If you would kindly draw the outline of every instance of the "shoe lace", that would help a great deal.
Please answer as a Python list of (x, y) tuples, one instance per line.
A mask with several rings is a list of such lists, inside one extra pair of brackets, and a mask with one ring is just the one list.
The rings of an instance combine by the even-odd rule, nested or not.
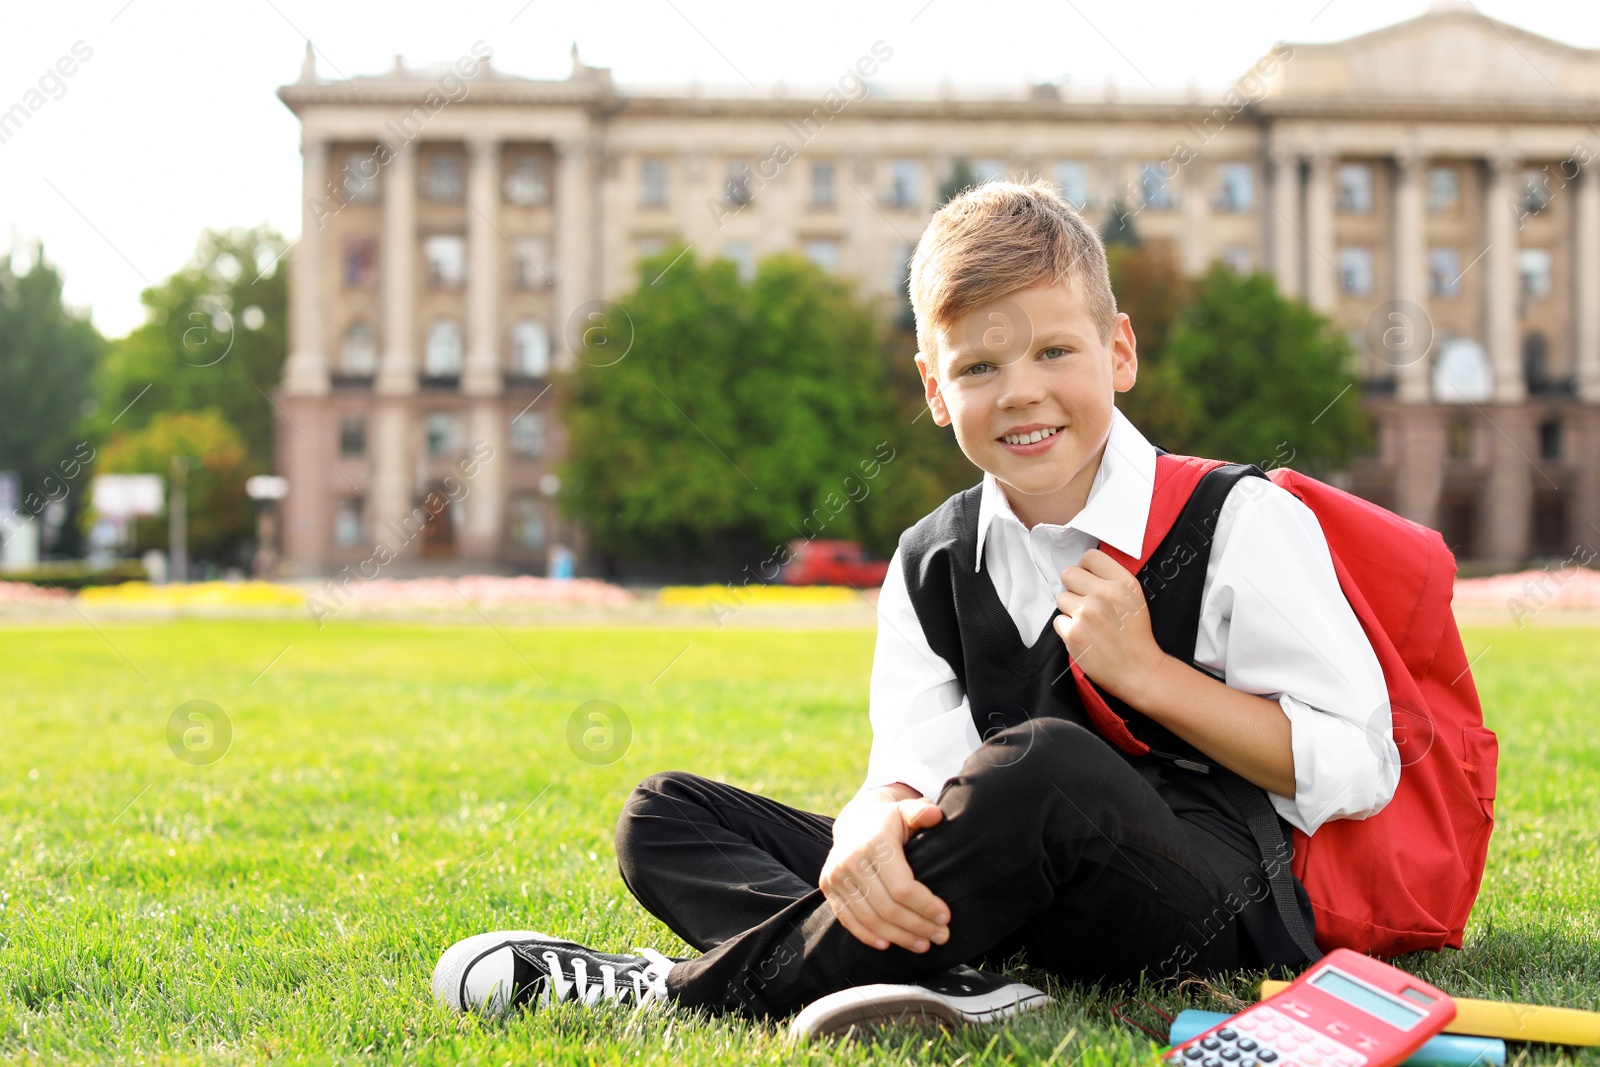
[(549, 948), (540, 953), (547, 966), (548, 980), (542, 1001), (549, 1003), (571, 999), (585, 1005), (594, 1005), (601, 1000), (616, 1001), (630, 997), (639, 1008), (668, 1002), (666, 977), (674, 963), (658, 951), (647, 947), (635, 947), (634, 952), (645, 959), (645, 966), (622, 965), (623, 975), (632, 985), (619, 988), (617, 979), (618, 965), (606, 962), (598, 963), (599, 981), (591, 981), (588, 960), (582, 956), (573, 956), (570, 961), (571, 979), (564, 975), (561, 956)]

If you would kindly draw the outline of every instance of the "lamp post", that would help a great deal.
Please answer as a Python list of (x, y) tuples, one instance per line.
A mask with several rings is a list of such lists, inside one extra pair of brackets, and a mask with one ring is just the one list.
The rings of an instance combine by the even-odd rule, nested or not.
[(257, 512), (258, 549), (252, 564), (252, 576), (260, 578), (270, 577), (277, 564), (277, 503), (287, 495), (290, 485), (284, 477), (273, 475), (257, 475), (246, 479), (246, 494), (259, 504)]
[(170, 582), (183, 583), (187, 581), (186, 513), (186, 485), (188, 466), (188, 456), (174, 455), (170, 459), (169, 530)]

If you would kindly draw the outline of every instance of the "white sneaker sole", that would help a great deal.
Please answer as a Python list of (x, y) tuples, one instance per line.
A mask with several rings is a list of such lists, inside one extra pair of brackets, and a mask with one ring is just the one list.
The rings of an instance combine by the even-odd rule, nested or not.
[(1054, 1001), (1043, 991), (1021, 983), (1011, 983), (984, 994), (954, 998), (914, 984), (875, 984), (850, 988), (827, 995), (807, 1006), (795, 1017), (790, 1026), (790, 1039), (842, 1035), (853, 1028), (886, 1025), (956, 1026), (994, 1022), (1013, 1015), (1044, 1007)]
[(535, 931), (498, 931), (471, 936), (450, 946), (440, 958), (433, 972), (431, 986), (437, 1000), (458, 1012), (480, 1011), (497, 1015), (504, 1011), (511, 997), (515, 966), (514, 956), (509, 946), (513, 943), (540, 939), (559, 940)]

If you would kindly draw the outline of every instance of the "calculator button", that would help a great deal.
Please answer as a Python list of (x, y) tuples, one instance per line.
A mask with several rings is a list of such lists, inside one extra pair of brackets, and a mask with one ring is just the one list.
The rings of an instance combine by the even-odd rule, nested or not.
[(1239, 1061), (1237, 1067), (1258, 1067), (1258, 1061), (1253, 1057), (1247, 1056)]
[(1239, 1049), (1245, 1052), (1249, 1052), (1253, 1050), (1257, 1047), (1257, 1042), (1251, 1038), (1247, 1037), (1242, 1037), (1237, 1040), (1236, 1044)]
[(1241, 1053), (1237, 1048), (1227, 1047), (1222, 1049), (1219, 1054), (1222, 1059), (1226, 1061), (1236, 1061), (1241, 1057)]
[(1201, 1047), (1209, 1051), (1218, 1049), (1221, 1044), (1220, 1040), (1214, 1036), (1207, 1036), (1202, 1039), (1200, 1043)]
[(1233, 1020), (1233, 1025), (1242, 1031), (1254, 1031), (1261, 1024), (1261, 1020), (1255, 1016), (1255, 1012), (1250, 1014), (1242, 1015)]
[(1199, 1059), (1205, 1055), (1205, 1051), (1198, 1046), (1190, 1046), (1182, 1053), (1186, 1059), (1193, 1060)]
[(1236, 1031), (1230, 1028), (1226, 1028), (1219, 1031), (1216, 1036), (1223, 1041), (1232, 1041), (1238, 1036)]
[(1331, 1055), (1337, 1052), (1340, 1047), (1333, 1041), (1326, 1038), (1316, 1038), (1311, 1042), (1313, 1047), (1319, 1052), (1325, 1055)]
[(1261, 1048), (1257, 1054), (1257, 1058), (1262, 1062), (1267, 1063), (1271, 1063), (1275, 1061), (1279, 1058), (1279, 1053), (1271, 1048)]
[(1223, 1067), (1223, 1061), (1215, 1056), (1208, 1056), (1202, 1063), (1201, 1067)]

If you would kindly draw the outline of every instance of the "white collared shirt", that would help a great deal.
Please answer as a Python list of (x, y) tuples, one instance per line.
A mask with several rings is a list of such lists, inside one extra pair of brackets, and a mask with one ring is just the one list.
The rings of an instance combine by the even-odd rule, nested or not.
[[(1231, 491), (1216, 524), (1203, 590), (1194, 662), (1235, 689), (1277, 700), (1290, 722), (1296, 789), (1293, 798), (1268, 793), (1277, 812), (1308, 835), (1330, 818), (1366, 818), (1386, 806), (1398, 783), (1400, 763), (1391, 733), (1387, 689), (1377, 657), (1338, 584), (1325, 538), (1313, 513), (1296, 497), (1263, 478), (1246, 478)], [(1102, 542), (1137, 558), (1141, 552), (1154, 484), (1155, 450), (1118, 409), (1084, 508), (1066, 524), (1023, 525), (994, 476), (983, 476), (976, 547), (1001, 600), (1029, 645), (1040, 638), (1062, 592), (1060, 572)], [(933, 798), (981, 743), (964, 692), (949, 664), (930, 648), (910, 600), (897, 550), (879, 595), (878, 630), (869, 697), (873, 739), (864, 789), (900, 781)]]

